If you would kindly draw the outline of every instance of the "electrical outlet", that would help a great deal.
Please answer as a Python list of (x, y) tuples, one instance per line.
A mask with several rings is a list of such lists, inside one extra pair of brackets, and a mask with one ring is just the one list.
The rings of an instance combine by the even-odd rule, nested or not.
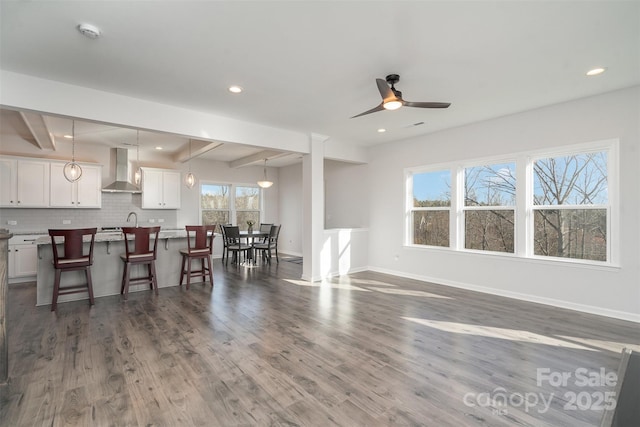
[(71, 220), (62, 220), (62, 224), (64, 225), (68, 225), (71, 224)]
[(13, 220), (10, 220), (6, 222), (8, 223), (6, 224), (11, 225), (17, 225), (17, 221)]
[(155, 223), (155, 219), (149, 219), (149, 221), (147, 222), (151, 223)]
[(165, 220), (163, 218), (159, 218), (161, 219), (158, 219), (158, 223), (164, 223)]

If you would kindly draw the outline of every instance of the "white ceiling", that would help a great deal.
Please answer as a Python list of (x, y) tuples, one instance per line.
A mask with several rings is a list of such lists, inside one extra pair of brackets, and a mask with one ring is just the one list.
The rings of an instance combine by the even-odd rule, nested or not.
[[(640, 84), (640, 1), (297, 1), (135, 1), (1, 1), (0, 6), (0, 65), (2, 69), (295, 131), (327, 135), (345, 144), (369, 146)], [(400, 108), (353, 119), (349, 118), (377, 105), (381, 100), (374, 80), (394, 72), (401, 75), (398, 86), (405, 100), (452, 102), (449, 109)], [(100, 139), (105, 143), (135, 139), (135, 131), (77, 124), (77, 135)], [(227, 144), (204, 155), (229, 161), (257, 152), (261, 149)], [(93, 41), (81, 35), (75, 27), (82, 22), (100, 27), (103, 36)], [(607, 72), (597, 77), (586, 77), (584, 72), (596, 66), (607, 66)], [(68, 120), (46, 119), (55, 133), (69, 124)], [(165, 135), (168, 146), (183, 147), (187, 140)], [(244, 93), (235, 96), (226, 90), (232, 83), (244, 87)]]

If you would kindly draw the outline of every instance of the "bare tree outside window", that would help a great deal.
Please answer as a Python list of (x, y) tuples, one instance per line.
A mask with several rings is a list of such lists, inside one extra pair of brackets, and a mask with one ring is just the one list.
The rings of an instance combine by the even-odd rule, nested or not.
[(450, 247), (450, 237), (449, 233), (451, 196), (451, 174), (449, 170), (413, 174), (412, 178), (413, 198), (413, 205), (411, 213), (413, 240), (413, 244), (446, 247)]
[(539, 159), (534, 162), (534, 255), (603, 261), (607, 261), (608, 184), (607, 151), (591, 152), (559, 157)]
[(516, 180), (515, 175), (515, 162), (508, 163), (488, 165), (465, 168), (464, 181), (465, 206), (464, 211), (465, 233), (465, 248), (470, 249), (514, 253)]
[(229, 224), (229, 216), (230, 200), (229, 193), (230, 189), (228, 185), (203, 184), (201, 187), (201, 197), (202, 225)]
[(241, 186), (237, 186), (235, 194), (235, 207), (237, 224), (241, 230), (247, 230), (248, 226), (247, 221), (252, 221), (256, 225), (260, 223), (260, 191), (258, 187)]

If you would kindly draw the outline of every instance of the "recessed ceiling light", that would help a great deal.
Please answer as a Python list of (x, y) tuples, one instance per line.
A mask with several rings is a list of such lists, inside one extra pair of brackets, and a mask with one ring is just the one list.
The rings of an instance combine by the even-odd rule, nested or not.
[(66, 134), (62, 136), (64, 137), (62, 138), (69, 139), (73, 139), (73, 136), (68, 134)]
[(382, 133), (386, 132), (386, 129), (384, 128), (381, 128), (377, 129), (377, 131), (378, 133)]
[(241, 93), (243, 91), (242, 87), (235, 85), (228, 87), (228, 90), (233, 93)]
[(155, 149), (158, 150), (163, 150), (163, 147), (161, 146), (156, 146)]
[(602, 67), (598, 67), (590, 70), (585, 74), (588, 76), (594, 76), (599, 75), (605, 72), (606, 70), (607, 69)]
[(88, 24), (82, 23), (84, 24), (79, 24), (77, 27), (78, 31), (85, 36), (92, 39), (96, 39), (101, 36), (101, 31), (98, 27)]

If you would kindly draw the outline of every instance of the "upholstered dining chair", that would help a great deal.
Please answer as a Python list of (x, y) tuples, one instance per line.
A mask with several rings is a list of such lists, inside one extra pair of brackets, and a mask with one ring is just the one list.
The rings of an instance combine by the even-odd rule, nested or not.
[[(94, 305), (94, 298), (90, 266), (91, 267), (93, 263), (93, 252), (95, 237), (98, 228), (85, 228), (81, 229), (48, 229), (52, 241), (53, 261), (55, 272), (54, 287), (52, 301), (51, 311), (55, 311), (57, 307), (57, 302), (59, 295), (64, 295), (78, 293), (88, 291), (90, 305)], [(81, 270), (85, 272), (86, 280), (86, 284), (61, 286), (61, 273), (64, 271), (77, 271)], [(61, 244), (63, 252), (58, 251)]]
[(227, 248), (227, 256), (225, 265), (228, 264), (229, 252), (234, 253), (234, 257), (235, 263), (239, 264), (240, 260), (240, 254), (244, 253), (246, 259), (247, 252), (252, 249), (252, 246), (247, 244), (243, 243), (240, 235), (240, 231), (238, 226), (224, 226), (224, 232)]
[[(183, 280), (186, 274), (187, 278), (186, 288), (189, 289), (191, 278), (201, 276), (203, 284), (206, 280), (208, 274), (211, 286), (213, 286), (213, 277), (212, 262), (211, 258), (213, 245), (214, 233), (216, 225), (206, 225), (190, 226), (186, 225), (187, 237), (187, 248), (180, 250), (182, 257), (180, 286), (182, 286)], [(200, 260), (201, 266), (200, 270), (192, 270), (192, 260)]]
[(255, 251), (262, 251), (263, 257), (271, 264), (272, 251), (275, 251), (276, 259), (279, 264), (279, 261), (277, 247), (278, 241), (281, 225), (272, 225), (270, 229), (269, 235), (265, 242), (259, 243), (255, 243), (253, 247)]
[[(161, 227), (156, 225), (155, 227), (123, 227), (122, 231), (124, 235), (125, 247), (125, 253), (120, 256), (124, 264), (124, 268), (121, 289), (121, 293), (127, 301), (129, 288), (131, 283), (135, 284), (148, 283), (151, 289), (158, 295), (158, 289), (155, 265), (157, 250), (157, 245), (158, 237)], [(131, 267), (135, 265), (146, 265), (148, 274), (142, 277), (131, 278)]]

